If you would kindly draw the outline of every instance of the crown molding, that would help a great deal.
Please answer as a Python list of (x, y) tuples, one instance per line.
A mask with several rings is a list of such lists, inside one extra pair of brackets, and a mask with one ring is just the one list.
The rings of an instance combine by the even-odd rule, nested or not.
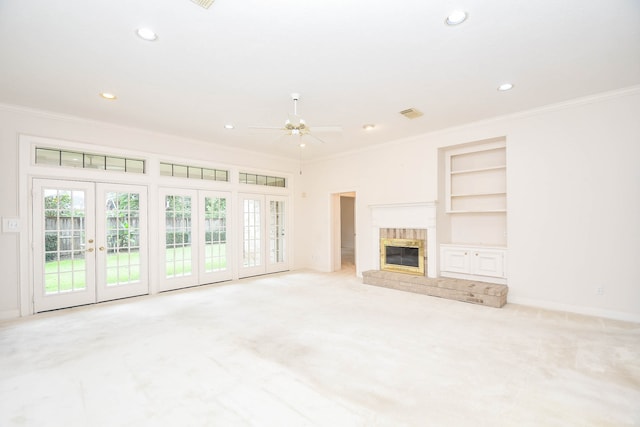
[[(548, 113), (611, 100), (640, 94), (640, 85), (636, 85), (621, 89), (609, 91), (551, 104), (518, 112), (501, 115), (464, 124), (445, 128), (407, 137), (397, 139), (367, 147), (356, 149), (333, 155), (315, 159), (305, 162), (305, 164), (310, 164), (347, 157), (360, 153), (374, 151), (387, 147), (398, 145), (404, 143), (418, 141), (425, 138), (430, 139), (436, 137), (469, 130), (480, 127), (503, 122), (506, 123), (512, 121), (536, 116)], [(496, 136), (505, 137), (503, 132)], [(483, 137), (481, 139), (487, 139)]]

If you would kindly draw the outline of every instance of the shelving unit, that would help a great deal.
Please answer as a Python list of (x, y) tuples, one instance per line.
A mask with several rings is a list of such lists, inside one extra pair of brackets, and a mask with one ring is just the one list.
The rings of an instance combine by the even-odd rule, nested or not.
[(448, 152), (446, 158), (446, 213), (491, 212), (506, 212), (506, 148), (503, 143), (495, 143), (481, 147), (467, 147)]
[(486, 281), (503, 284), (507, 282), (506, 271), (507, 249), (506, 227), (507, 221), (507, 168), (506, 141), (503, 137), (444, 149), (442, 159), (444, 190), (440, 195), (445, 199), (442, 231), (444, 231), (440, 241), (440, 272), (442, 276)]

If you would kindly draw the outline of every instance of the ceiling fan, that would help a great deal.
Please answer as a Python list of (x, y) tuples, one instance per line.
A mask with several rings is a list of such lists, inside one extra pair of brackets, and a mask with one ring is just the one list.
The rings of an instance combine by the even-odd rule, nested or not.
[[(300, 145), (302, 148), (306, 144), (301, 140), (303, 136), (311, 137), (315, 142), (324, 143), (325, 141), (311, 133), (311, 129), (304, 119), (298, 114), (297, 108), (297, 104), (300, 99), (300, 93), (292, 93), (291, 98), (293, 101), (293, 114), (289, 114), (289, 118), (285, 121), (284, 126), (275, 127), (255, 126), (249, 126), (249, 129), (262, 129), (279, 130), (284, 131), (286, 135), (299, 137)], [(339, 126), (322, 126), (320, 127), (314, 127), (314, 131), (319, 132), (341, 132), (342, 128)]]

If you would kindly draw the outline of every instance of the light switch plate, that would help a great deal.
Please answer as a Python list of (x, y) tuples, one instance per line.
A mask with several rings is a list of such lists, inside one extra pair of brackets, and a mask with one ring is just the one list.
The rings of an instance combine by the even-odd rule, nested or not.
[(2, 232), (7, 233), (16, 232), (20, 232), (20, 219), (18, 218), (11, 218), (3, 217), (2, 220)]

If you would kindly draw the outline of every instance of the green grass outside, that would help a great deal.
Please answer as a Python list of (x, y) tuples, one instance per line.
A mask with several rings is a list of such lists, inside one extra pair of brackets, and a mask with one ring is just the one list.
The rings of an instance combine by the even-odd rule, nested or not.
[[(50, 261), (45, 263), (45, 287), (46, 293), (53, 293), (85, 289), (85, 259), (68, 260)], [(140, 276), (140, 261), (138, 251), (129, 253), (112, 253), (107, 255), (107, 285), (115, 285), (139, 281)], [(180, 276), (191, 273), (191, 247), (166, 248), (166, 271), (167, 277)], [(226, 268), (226, 244), (205, 245), (205, 272), (218, 271)]]

